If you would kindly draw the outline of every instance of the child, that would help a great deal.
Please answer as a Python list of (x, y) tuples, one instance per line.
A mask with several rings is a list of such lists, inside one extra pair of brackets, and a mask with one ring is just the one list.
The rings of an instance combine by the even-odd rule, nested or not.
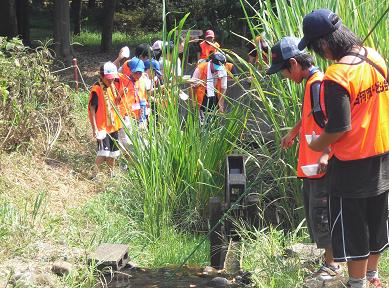
[(112, 62), (108, 62), (100, 67), (100, 79), (92, 87), (88, 107), (89, 120), (90, 120), (94, 136), (96, 137), (98, 145), (98, 149), (95, 163), (98, 169), (104, 162), (109, 166), (112, 175), (115, 160), (120, 154), (120, 152), (117, 144), (118, 138), (118, 133), (121, 126), (120, 120), (117, 113), (114, 108), (115, 103), (119, 97), (117, 89), (115, 85), (120, 81), (116, 67)]
[(302, 48), (308, 47), (324, 59), (334, 61), (328, 68), (324, 76), (322, 92), (322, 100), (327, 120), (325, 128), (319, 137), (310, 143), (309, 147), (315, 151), (321, 151), (331, 144), (333, 156), (329, 166), (330, 191), (329, 200), (332, 244), (335, 262), (347, 262), (349, 279), (346, 287), (359, 288), (365, 287), (368, 280), (370, 287), (383, 288), (378, 272), (381, 255), (389, 246), (388, 203), (389, 174), (389, 97), (388, 70), (386, 60), (373, 48), (365, 47), (359, 37), (343, 24), (341, 18), (329, 9), (317, 9), (306, 15), (303, 21), (304, 36), (299, 45)]
[[(335, 264), (332, 254), (331, 241), (331, 237), (329, 229), (327, 196), (328, 194), (326, 187), (325, 172), (329, 157), (328, 153), (314, 152), (308, 148), (308, 140), (305, 135), (320, 134), (325, 124), (323, 114), (320, 108), (320, 85), (324, 76), (317, 67), (313, 66), (313, 60), (311, 56), (297, 48), (300, 39), (292, 37), (283, 38), (271, 48), (272, 64), (266, 74), (282, 73), (284, 77), (298, 83), (306, 80), (301, 120), (289, 132), (282, 140), (282, 148), (289, 148), (293, 142), (298, 133), (300, 137), (297, 172), (297, 176), (303, 179), (304, 204), (308, 229), (311, 237), (317, 245), (317, 247), (325, 249), (325, 260), (322, 266), (315, 275), (321, 280), (330, 280), (338, 275), (340, 271), (340, 266)], [(301, 167), (305, 165), (316, 164), (319, 160), (319, 165), (317, 174), (313, 176), (306, 176), (303, 172)]]

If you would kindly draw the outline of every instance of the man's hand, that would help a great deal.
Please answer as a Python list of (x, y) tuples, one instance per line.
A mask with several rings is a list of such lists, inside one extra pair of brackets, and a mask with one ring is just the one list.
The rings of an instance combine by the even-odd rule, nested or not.
[(323, 153), (320, 157), (318, 161), (318, 171), (316, 172), (320, 173), (318, 174), (326, 172), (328, 164), (329, 154), (327, 153)]

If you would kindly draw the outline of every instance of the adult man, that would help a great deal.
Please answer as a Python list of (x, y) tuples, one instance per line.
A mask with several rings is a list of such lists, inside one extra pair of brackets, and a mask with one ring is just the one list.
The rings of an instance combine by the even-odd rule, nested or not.
[(365, 287), (366, 279), (375, 287), (382, 287), (378, 275), (379, 256), (389, 245), (388, 216), (389, 166), (389, 93), (387, 66), (382, 57), (374, 50), (363, 46), (357, 36), (344, 26), (339, 16), (327, 9), (319, 9), (305, 16), (303, 23), (304, 36), (299, 45), (300, 50), (307, 46), (325, 59), (336, 61), (327, 70), (323, 79), (322, 102), (328, 120), (324, 132), (310, 144), (310, 148), (316, 151), (321, 151), (331, 144), (333, 155), (328, 170), (330, 199), (329, 200), (332, 243), (335, 262), (347, 261), (349, 276), (348, 287), (359, 288)]
[(206, 61), (211, 54), (217, 52), (220, 47), (220, 46), (215, 40), (215, 35), (214, 31), (210, 30), (207, 30), (205, 34), (205, 40), (204, 40), (199, 44), (200, 48), (200, 50), (198, 53), (198, 58), (199, 62), (203, 62)]
[(224, 65), (226, 62), (226, 57), (221, 53), (218, 52), (211, 55), (209, 62), (200, 63), (194, 72), (191, 80), (192, 84), (192, 93), (195, 97), (200, 109), (200, 121), (204, 120), (204, 112), (212, 111), (218, 107), (220, 112), (224, 112), (224, 97), (227, 87), (227, 74)]

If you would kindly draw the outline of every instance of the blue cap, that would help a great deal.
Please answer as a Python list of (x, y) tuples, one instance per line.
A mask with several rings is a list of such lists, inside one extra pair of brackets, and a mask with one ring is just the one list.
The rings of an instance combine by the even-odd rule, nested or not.
[(152, 68), (155, 72), (156, 74), (161, 75), (162, 75), (159, 62), (157, 60), (153, 59), (149, 59), (145, 61), (144, 62), (145, 70), (150, 69), (151, 65), (152, 67)]
[(128, 67), (130, 68), (132, 73), (139, 72), (144, 72), (145, 68), (144, 62), (140, 59), (136, 57), (134, 57), (129, 61), (128, 62)]
[(279, 72), (283, 68), (285, 64), (289, 59), (306, 52), (299, 50), (298, 46), (300, 41), (301, 40), (295, 37), (289, 36), (283, 38), (274, 45), (271, 49), (272, 64), (266, 73), (269, 75)]
[(304, 35), (297, 47), (301, 50), (308, 46), (311, 41), (331, 33), (338, 29), (341, 26), (342, 22), (341, 20), (335, 13), (328, 9), (319, 9), (313, 11), (305, 16), (303, 20), (303, 29)]

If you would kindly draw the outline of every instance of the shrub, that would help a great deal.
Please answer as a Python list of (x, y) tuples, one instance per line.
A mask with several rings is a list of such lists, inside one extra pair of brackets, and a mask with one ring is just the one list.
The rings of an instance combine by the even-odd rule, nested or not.
[(71, 106), (67, 91), (67, 86), (58, 82), (57, 77), (50, 73), (49, 66), (53, 59), (49, 50), (45, 47), (41, 47), (34, 50), (24, 47), (19, 39), (7, 40), (1, 37), (0, 42), (0, 136), (0, 149), (5, 150), (14, 150), (21, 147), (27, 148), (31, 139), (42, 139), (38, 146), (39, 151), (47, 152), (58, 137), (62, 124), (62, 119), (68, 115)]

